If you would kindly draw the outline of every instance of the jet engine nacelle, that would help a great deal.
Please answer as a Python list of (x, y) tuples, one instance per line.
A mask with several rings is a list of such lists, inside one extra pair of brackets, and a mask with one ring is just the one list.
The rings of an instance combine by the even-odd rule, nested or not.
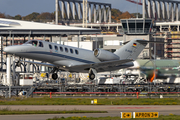
[(94, 56), (100, 60), (103, 61), (117, 60), (119, 60), (119, 56), (115, 55), (115, 54), (105, 50), (101, 49), (95, 49), (94, 52)]

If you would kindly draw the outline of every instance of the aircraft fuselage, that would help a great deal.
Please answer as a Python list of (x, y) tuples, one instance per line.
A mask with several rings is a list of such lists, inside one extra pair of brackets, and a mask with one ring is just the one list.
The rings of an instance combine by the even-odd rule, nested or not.
[[(65, 66), (70, 67), (76, 65), (81, 65), (91, 63), (96, 63), (101, 61), (99, 60), (94, 56), (93, 51), (88, 50), (74, 47), (63, 45), (54, 43), (46, 42), (47, 41), (34, 40), (38, 42), (37, 43), (36, 46), (32, 45), (32, 44), (27, 42), (24, 44), (20, 45), (16, 45), (4, 48), (7, 53), (9, 48), (9, 51), (11, 51), (11, 54), (18, 56), (27, 58), (31, 59), (40, 60), (38, 61), (48, 62), (58, 66)], [(83, 72), (84, 70), (79, 69), (79, 72)], [(78, 71), (77, 69), (76, 71)]]

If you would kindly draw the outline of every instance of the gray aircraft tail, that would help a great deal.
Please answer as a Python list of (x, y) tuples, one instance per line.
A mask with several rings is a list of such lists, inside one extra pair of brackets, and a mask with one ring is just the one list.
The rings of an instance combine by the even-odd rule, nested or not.
[(137, 59), (138, 56), (141, 52), (146, 46), (148, 42), (148, 41), (140, 39), (134, 39), (132, 40), (126, 44), (116, 51), (113, 53), (120, 57), (121, 61), (123, 59), (133, 59), (133, 60)]

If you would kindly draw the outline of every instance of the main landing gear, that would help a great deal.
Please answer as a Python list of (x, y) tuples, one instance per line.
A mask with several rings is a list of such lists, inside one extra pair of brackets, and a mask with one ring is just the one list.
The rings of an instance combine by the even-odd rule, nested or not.
[(52, 75), (53, 80), (56, 80), (58, 77), (57, 73), (59, 69), (55, 67), (54, 67), (52, 71), (50, 72), (54, 73)]
[(94, 69), (92, 67), (89, 71), (89, 78), (90, 80), (94, 80), (94, 79), (96, 75), (94, 75), (98, 72)]
[(57, 73), (53, 73), (52, 76), (53, 80), (56, 80), (58, 77)]

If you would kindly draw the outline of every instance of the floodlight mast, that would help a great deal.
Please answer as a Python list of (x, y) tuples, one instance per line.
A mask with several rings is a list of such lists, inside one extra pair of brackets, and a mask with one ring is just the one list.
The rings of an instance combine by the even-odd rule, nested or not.
[(55, 0), (55, 10), (56, 8), (55, 12), (56, 10), (55, 15), (55, 24), (58, 25), (58, 4), (59, 0)]

